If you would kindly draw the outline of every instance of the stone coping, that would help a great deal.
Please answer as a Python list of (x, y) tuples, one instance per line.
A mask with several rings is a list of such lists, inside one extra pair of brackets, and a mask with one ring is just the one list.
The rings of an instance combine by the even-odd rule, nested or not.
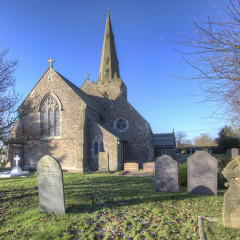
[(125, 171), (121, 173), (120, 172), (119, 176), (123, 176), (136, 177), (155, 177), (155, 174), (150, 172), (140, 172), (142, 171), (138, 172), (131, 172)]
[(198, 222), (199, 230), (200, 240), (207, 240), (207, 239), (204, 229), (204, 222), (202, 221), (206, 220), (212, 222), (216, 222), (220, 219), (210, 217), (206, 217), (198, 216)]
[(22, 171), (18, 173), (13, 173), (10, 171), (6, 171), (8, 172), (0, 172), (0, 178), (6, 178), (24, 176), (30, 175), (29, 171)]

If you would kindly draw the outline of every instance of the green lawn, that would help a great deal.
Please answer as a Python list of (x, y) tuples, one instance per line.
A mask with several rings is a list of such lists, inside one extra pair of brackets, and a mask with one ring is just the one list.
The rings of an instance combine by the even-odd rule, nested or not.
[[(82, 174), (64, 173), (66, 211), (66, 215), (59, 215), (40, 213), (38, 200), (37, 179), (36, 174), (25, 178), (20, 177), (5, 179), (0, 179), (0, 239), (103, 239), (199, 239), (197, 216), (208, 216), (222, 219), (223, 196), (224, 190), (218, 192), (218, 196), (209, 196), (195, 195), (186, 193), (186, 188), (181, 188), (181, 193), (159, 193), (155, 191), (155, 182), (154, 178), (129, 177), (118, 176), (118, 173), (94, 173)], [(240, 231), (223, 228), (220, 221), (218, 227), (208, 227), (208, 234), (216, 235), (214, 231), (220, 231), (218, 239), (239, 239)], [(209, 239), (214, 239), (209, 235)]]

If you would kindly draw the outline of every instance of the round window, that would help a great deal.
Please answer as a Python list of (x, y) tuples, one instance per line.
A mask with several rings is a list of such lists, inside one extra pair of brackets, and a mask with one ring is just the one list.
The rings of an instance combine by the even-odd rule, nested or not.
[(129, 126), (128, 120), (126, 118), (122, 117), (118, 118), (114, 121), (114, 128), (120, 132), (123, 132), (127, 130)]

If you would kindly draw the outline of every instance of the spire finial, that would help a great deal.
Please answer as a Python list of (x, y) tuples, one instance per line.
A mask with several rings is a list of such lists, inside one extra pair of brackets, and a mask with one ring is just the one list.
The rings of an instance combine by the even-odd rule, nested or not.
[(47, 61), (50, 63), (50, 66), (48, 67), (52, 68), (53, 68), (53, 67), (52, 63), (56, 61), (55, 60), (51, 58), (49, 58), (51, 59)]
[(107, 12), (109, 12), (110, 5), (108, 3), (107, 6)]

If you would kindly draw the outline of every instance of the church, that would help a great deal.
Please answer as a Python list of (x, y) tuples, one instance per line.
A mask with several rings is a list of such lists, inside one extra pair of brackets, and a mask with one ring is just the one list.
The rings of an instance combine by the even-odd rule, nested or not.
[(120, 75), (119, 66), (109, 12), (107, 16), (98, 81), (89, 81), (88, 77), (81, 87), (77, 86), (63, 76), (53, 68), (53, 59), (49, 59), (50, 65), (46, 71), (29, 94), (22, 104), (19, 109), (27, 102), (31, 102), (37, 108), (26, 116), (20, 118), (18, 123), (17, 128), (25, 129), (29, 127), (37, 129), (42, 133), (40, 138), (34, 140), (34, 147), (29, 147), (27, 141), (23, 146), (23, 150), (21, 156), (23, 169), (36, 169), (38, 162), (43, 155), (50, 155), (57, 159), (61, 165), (62, 169), (72, 172), (83, 172), (89, 170), (95, 171), (99, 170), (100, 158), (100, 153), (104, 152), (106, 164), (109, 171), (122, 170), (124, 162), (139, 162), (140, 164), (144, 162), (154, 161), (153, 135), (150, 124), (141, 116), (127, 100), (127, 87), (122, 79)]

